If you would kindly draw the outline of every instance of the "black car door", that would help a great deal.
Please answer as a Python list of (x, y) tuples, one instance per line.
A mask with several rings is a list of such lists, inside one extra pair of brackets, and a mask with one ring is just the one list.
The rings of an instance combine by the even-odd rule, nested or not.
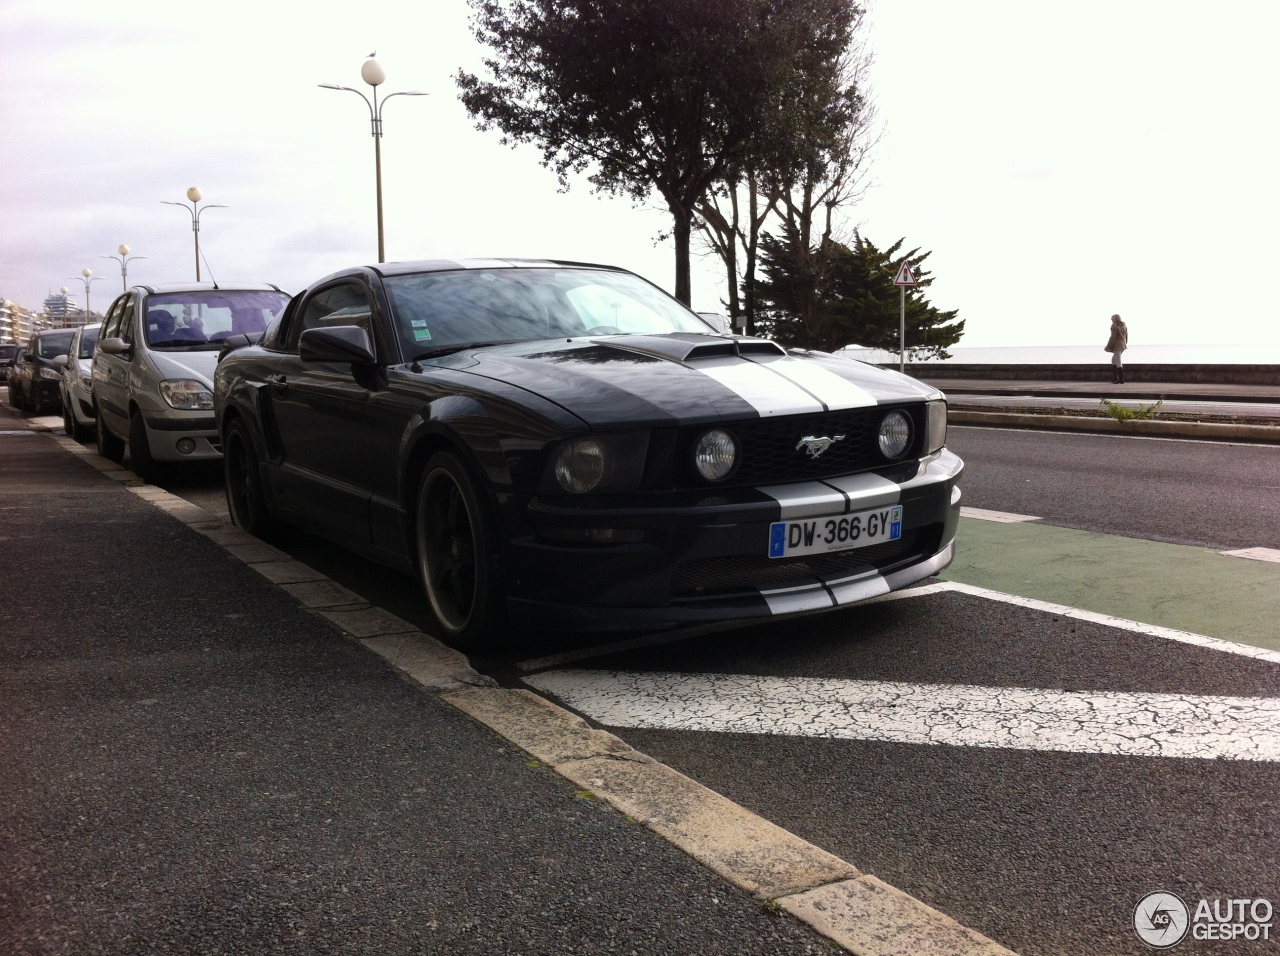
[(356, 367), (349, 363), (302, 360), (298, 350), (302, 331), (338, 326), (356, 326), (365, 330), (376, 353), (387, 349), (375, 326), (378, 316), (370, 290), (361, 281), (346, 280), (318, 289), (298, 308), (285, 335), (286, 348), (268, 381), (267, 393), (280, 461), (274, 471), (273, 490), (278, 503), (333, 537), (359, 544), (370, 543), (369, 506), (374, 487), (385, 484), (387, 470), (394, 468), (395, 442), (386, 442), (388, 406), (378, 398), (385, 390), (385, 374), (380, 367)]

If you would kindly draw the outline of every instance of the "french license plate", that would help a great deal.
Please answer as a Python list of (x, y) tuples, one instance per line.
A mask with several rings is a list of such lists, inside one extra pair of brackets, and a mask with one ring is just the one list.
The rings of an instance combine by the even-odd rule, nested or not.
[(900, 539), (902, 531), (902, 506), (887, 506), (856, 513), (771, 523), (768, 552), (770, 558), (790, 557), (852, 549)]

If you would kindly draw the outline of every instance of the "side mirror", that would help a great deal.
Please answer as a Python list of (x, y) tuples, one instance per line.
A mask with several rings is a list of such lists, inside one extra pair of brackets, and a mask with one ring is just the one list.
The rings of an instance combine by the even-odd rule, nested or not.
[(330, 362), (369, 366), (377, 364), (369, 337), (365, 330), (357, 326), (332, 326), (325, 328), (308, 329), (302, 332), (299, 342), (299, 352), (301, 360), (312, 362)]
[(33, 355), (29, 353), (23, 355), (22, 362), (26, 364), (33, 364), (35, 360)]
[(53, 364), (59, 367), (63, 368), (68, 367), (69, 361), (68, 355), (65, 354), (54, 357)]
[(260, 343), (264, 337), (264, 331), (254, 333), (241, 333), (230, 335), (223, 339), (218, 358), (219, 363), (227, 354), (237, 349)]
[(98, 342), (97, 350), (110, 355), (124, 355), (128, 353), (132, 350), (132, 346), (120, 337), (112, 337), (111, 338), (103, 339)]

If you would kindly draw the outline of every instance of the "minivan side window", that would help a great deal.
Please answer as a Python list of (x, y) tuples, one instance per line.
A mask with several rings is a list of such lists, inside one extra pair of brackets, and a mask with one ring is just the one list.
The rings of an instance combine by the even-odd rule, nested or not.
[(104, 321), (101, 337), (105, 339), (118, 336), (118, 332), (123, 303), (126, 297), (122, 296), (117, 298), (110, 308)]
[(122, 306), (118, 336), (131, 345), (135, 344), (134, 339), (134, 317), (137, 295), (131, 292)]

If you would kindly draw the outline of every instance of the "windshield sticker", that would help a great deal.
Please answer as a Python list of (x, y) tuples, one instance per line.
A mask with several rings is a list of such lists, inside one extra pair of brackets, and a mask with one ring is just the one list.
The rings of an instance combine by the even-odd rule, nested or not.
[(425, 328), (417, 329), (416, 327), (413, 331), (415, 340), (419, 342), (429, 340), (432, 338), (430, 331)]
[(411, 319), (411, 326), (414, 328), (426, 328), (428, 322), (424, 319)]

